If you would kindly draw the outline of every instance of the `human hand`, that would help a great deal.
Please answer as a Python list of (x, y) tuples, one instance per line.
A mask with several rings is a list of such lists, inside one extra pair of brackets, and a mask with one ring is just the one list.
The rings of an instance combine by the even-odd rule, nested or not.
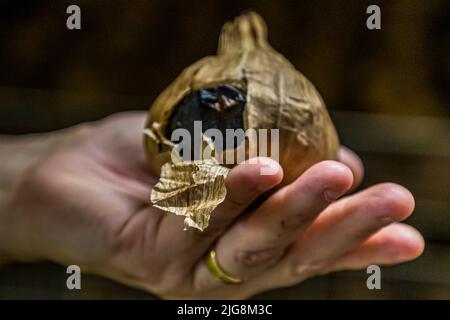
[[(276, 186), (282, 179), (282, 169), (275, 161), (260, 157), (260, 164), (241, 164), (232, 169), (226, 180), (227, 197), (212, 214), (209, 227), (203, 232), (192, 229), (183, 232), (183, 217), (166, 214), (149, 204), (150, 188), (158, 179), (146, 166), (141, 139), (145, 115), (139, 112), (114, 115), (98, 122), (86, 124), (73, 128), (51, 149), (23, 174), (0, 217), (0, 224), (8, 228), (0, 228), (0, 252), (14, 261), (49, 260), (66, 265), (78, 264), (83, 272), (98, 274), (135, 287), (144, 289), (166, 298), (246, 298), (265, 290), (294, 284), (313, 276), (338, 270), (363, 268), (371, 264), (394, 264), (413, 259), (421, 254), (424, 244), (422, 237), (415, 229), (399, 222), (407, 218), (413, 210), (414, 200), (410, 192), (401, 186), (390, 183), (376, 185), (352, 195), (341, 197), (362, 180), (362, 167), (358, 158), (346, 148), (341, 149), (340, 162), (324, 161), (313, 166), (294, 182), (271, 195), (262, 205), (250, 212), (244, 211), (258, 196)], [(244, 283), (232, 285), (222, 283), (211, 275), (205, 265), (204, 258), (211, 248), (215, 248), (220, 265), (229, 273), (238, 275), (245, 279)], [(260, 175), (260, 165), (275, 166), (277, 174), (268, 176)]]

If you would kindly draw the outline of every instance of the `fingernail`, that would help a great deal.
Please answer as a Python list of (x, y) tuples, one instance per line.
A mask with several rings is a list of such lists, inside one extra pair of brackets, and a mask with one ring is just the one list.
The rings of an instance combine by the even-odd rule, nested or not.
[(260, 169), (260, 174), (263, 175), (273, 175), (277, 174), (280, 168), (279, 164), (275, 161), (269, 158), (268, 158), (260, 157), (262, 158), (258, 158), (260, 164), (262, 165)]

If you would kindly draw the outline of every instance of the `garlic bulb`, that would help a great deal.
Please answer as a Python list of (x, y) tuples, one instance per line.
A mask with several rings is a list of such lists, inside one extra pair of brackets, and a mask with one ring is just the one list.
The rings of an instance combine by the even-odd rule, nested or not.
[[(313, 164), (326, 159), (336, 159), (339, 145), (337, 134), (321, 97), (311, 82), (303, 75), (285, 58), (271, 47), (267, 41), (266, 25), (258, 14), (251, 12), (238, 17), (232, 22), (227, 22), (222, 28), (217, 55), (205, 57), (188, 67), (160, 94), (151, 107), (145, 132), (145, 146), (149, 164), (156, 173), (160, 173), (163, 165), (171, 162), (170, 153), (174, 145), (170, 139), (173, 132), (178, 128), (184, 128), (191, 132), (195, 120), (201, 121), (203, 131), (213, 127), (224, 133), (228, 129), (278, 129), (279, 161), (284, 171), (283, 185), (290, 183)], [(258, 145), (257, 139), (248, 136), (250, 145)], [(237, 149), (242, 146), (238, 143), (232, 146)], [(183, 202), (183, 209), (188, 204)], [(165, 190), (163, 185), (159, 190)], [(222, 191), (221, 198), (225, 197)]]

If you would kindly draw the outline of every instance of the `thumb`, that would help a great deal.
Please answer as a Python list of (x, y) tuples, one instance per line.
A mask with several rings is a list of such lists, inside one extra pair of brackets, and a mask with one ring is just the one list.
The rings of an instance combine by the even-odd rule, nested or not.
[(275, 161), (269, 158), (263, 157), (259, 157), (250, 159), (234, 167), (229, 173), (225, 181), (227, 193), (225, 200), (215, 209), (211, 216), (208, 228), (203, 232), (209, 235), (213, 234), (216, 236), (224, 231), (233, 221), (239, 215), (259, 196), (271, 189), (280, 183), (283, 177), (283, 172), (281, 166)]

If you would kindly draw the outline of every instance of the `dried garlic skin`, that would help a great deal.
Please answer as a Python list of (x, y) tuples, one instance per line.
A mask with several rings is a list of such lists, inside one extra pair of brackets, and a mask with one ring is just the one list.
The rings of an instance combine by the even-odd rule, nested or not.
[(213, 160), (203, 161), (181, 162), (176, 164), (169, 162), (163, 165), (161, 176), (159, 181), (154, 187), (151, 194), (151, 201), (155, 207), (177, 215), (185, 216), (185, 229), (192, 227), (203, 231), (208, 225), (210, 214), (225, 198), (226, 194), (226, 190), (224, 181), (228, 173), (229, 169), (219, 165)]
[[(249, 128), (260, 129), (279, 129), (279, 161), (284, 170), (283, 185), (291, 182), (313, 164), (326, 159), (337, 159), (339, 144), (338, 136), (321, 97), (313, 84), (286, 59), (272, 48), (267, 41), (266, 25), (258, 14), (251, 12), (236, 18), (233, 22), (227, 22), (222, 28), (217, 55), (205, 57), (188, 67), (160, 94), (151, 107), (147, 124), (147, 130), (155, 130), (155, 123), (160, 135), (164, 135), (170, 140), (167, 134), (172, 115), (177, 106), (186, 96), (202, 89), (216, 87), (220, 85), (229, 85), (244, 92), (246, 100), (243, 115), (244, 130)], [(161, 166), (170, 160), (170, 147), (148, 133), (145, 137), (145, 145), (149, 164), (155, 173), (160, 173)]]

